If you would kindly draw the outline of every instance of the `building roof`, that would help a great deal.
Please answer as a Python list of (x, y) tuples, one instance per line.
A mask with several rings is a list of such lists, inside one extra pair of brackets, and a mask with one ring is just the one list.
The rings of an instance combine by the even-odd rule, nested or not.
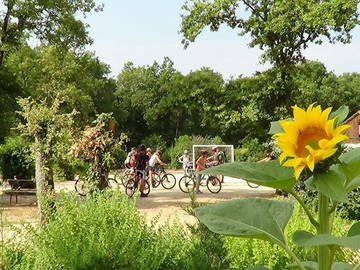
[(354, 119), (355, 117), (360, 116), (360, 110), (358, 111), (348, 118), (345, 122), (346, 123), (347, 123)]

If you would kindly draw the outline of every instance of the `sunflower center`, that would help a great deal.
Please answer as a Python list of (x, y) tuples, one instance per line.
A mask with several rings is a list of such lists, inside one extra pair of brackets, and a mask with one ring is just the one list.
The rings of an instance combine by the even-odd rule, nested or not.
[(309, 127), (304, 130), (300, 130), (298, 135), (297, 142), (297, 146), (295, 151), (298, 156), (301, 157), (305, 157), (309, 155), (309, 151), (304, 147), (309, 146), (315, 150), (319, 149), (320, 148), (318, 142), (322, 139), (329, 139), (324, 129), (316, 127)]

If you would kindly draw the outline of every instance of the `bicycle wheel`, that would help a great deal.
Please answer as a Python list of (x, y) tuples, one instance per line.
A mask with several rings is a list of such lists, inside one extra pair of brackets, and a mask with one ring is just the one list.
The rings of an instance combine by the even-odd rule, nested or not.
[(82, 179), (78, 179), (77, 181), (76, 179), (75, 186), (75, 190), (78, 194), (82, 196), (86, 196), (89, 191), (89, 190), (87, 182)]
[(155, 188), (156, 188), (160, 185), (161, 179), (160, 181), (160, 176), (156, 173), (155, 172), (152, 176), (153, 186)]
[(109, 188), (114, 191), (118, 189), (119, 187), (117, 180), (113, 178), (108, 178), (108, 188)]
[(138, 184), (134, 179), (130, 179), (126, 182), (125, 187), (125, 194), (129, 196), (130, 197), (132, 197), (134, 194), (137, 188)]
[(150, 192), (150, 184), (146, 181), (145, 180), (144, 187), (143, 192), (141, 192), (145, 195), (148, 195)]
[(248, 186), (251, 188), (257, 188), (261, 185), (256, 184), (246, 181)]
[(218, 193), (220, 192), (222, 187), (221, 182), (217, 177), (213, 176), (209, 176), (206, 183), (208, 190), (212, 193)]
[(161, 185), (166, 189), (172, 189), (176, 184), (176, 177), (174, 175), (170, 174), (165, 174), (161, 179)]
[(183, 176), (179, 181), (179, 187), (181, 191), (185, 193), (189, 193), (191, 191), (195, 188), (195, 180), (192, 178), (188, 176)]

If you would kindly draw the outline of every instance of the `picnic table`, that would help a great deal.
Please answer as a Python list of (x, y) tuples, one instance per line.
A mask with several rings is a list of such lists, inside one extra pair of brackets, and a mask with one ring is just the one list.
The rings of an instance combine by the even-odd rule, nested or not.
[(16, 205), (18, 202), (18, 195), (36, 195), (36, 183), (34, 179), (19, 179), (15, 178), (13, 179), (8, 179), (7, 181), (10, 187), (10, 189), (9, 190), (5, 190), (4, 193), (9, 195), (10, 197), (10, 206), (12, 202), (12, 197), (15, 196)]

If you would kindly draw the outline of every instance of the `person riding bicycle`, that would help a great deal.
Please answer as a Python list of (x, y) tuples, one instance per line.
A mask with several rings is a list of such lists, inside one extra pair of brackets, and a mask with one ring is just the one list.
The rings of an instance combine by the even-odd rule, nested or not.
[(151, 148), (147, 148), (146, 150), (146, 154), (150, 157), (148, 158), (151, 158), (153, 154), (153, 152)]
[(182, 156), (179, 157), (178, 160), (183, 166), (184, 174), (187, 175), (187, 172), (190, 167), (191, 169), (191, 160), (190, 156), (188, 152), (188, 150), (185, 150)]
[(201, 154), (199, 158), (197, 159), (196, 164), (196, 173), (197, 171), (196, 180), (195, 191), (197, 194), (201, 194), (202, 193), (200, 190), (200, 185), (202, 177), (202, 175), (197, 172), (199, 172), (205, 170), (208, 155), (208, 151), (204, 150), (201, 150)]
[(149, 165), (148, 169), (149, 173), (149, 184), (151, 184), (154, 189), (155, 182), (154, 184), (153, 179), (153, 175), (155, 171), (155, 168), (156, 164), (161, 164), (159, 165), (165, 166), (166, 164), (161, 159), (161, 154), (162, 154), (160, 150), (157, 150), (151, 157), (149, 161)]
[(132, 172), (135, 172), (135, 170), (137, 162), (136, 160), (137, 150), (135, 147), (132, 147), (130, 152), (127, 155), (127, 157), (124, 163), (126, 168), (131, 169), (132, 169)]
[(145, 172), (148, 165), (149, 159), (148, 155), (146, 153), (146, 149), (145, 145), (141, 145), (139, 148), (139, 152), (136, 156), (137, 163), (136, 168), (136, 173), (140, 180), (140, 190), (141, 194), (140, 197), (147, 197), (147, 195), (143, 193), (145, 185), (146, 177), (146, 172)]
[(211, 166), (215, 166), (219, 165), (220, 159), (220, 148), (218, 146), (214, 146), (213, 148), (212, 146), (213, 155), (208, 158), (207, 159), (209, 165)]

